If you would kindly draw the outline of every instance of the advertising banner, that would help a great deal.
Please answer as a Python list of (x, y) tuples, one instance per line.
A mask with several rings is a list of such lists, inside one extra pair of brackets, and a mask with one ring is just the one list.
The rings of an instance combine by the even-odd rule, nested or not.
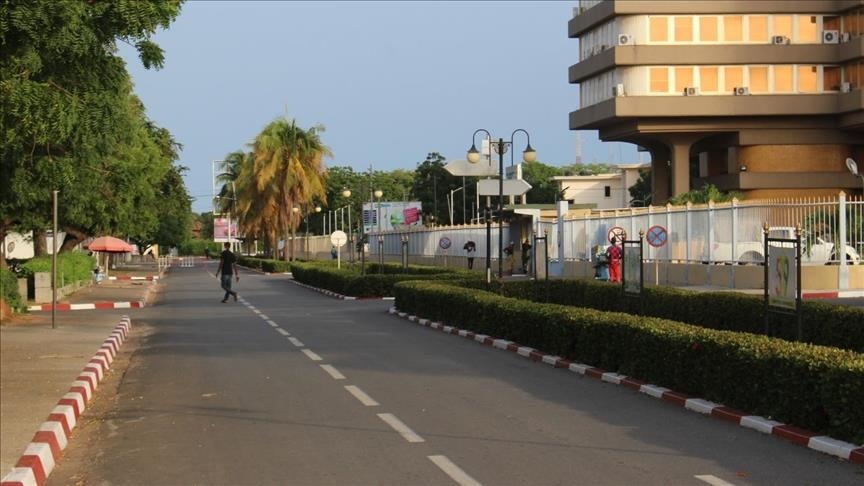
[(373, 203), (369, 202), (363, 204), (363, 227), (364, 233), (382, 231), (390, 231), (409, 228), (422, 225), (422, 205), (420, 201), (400, 202), (386, 202), (382, 201)]
[(768, 257), (768, 290), (769, 305), (796, 310), (797, 281), (796, 248), (771, 246)]
[[(214, 218), (214, 241), (219, 243), (228, 242), (229, 230), (229, 218)], [(238, 237), (237, 232), (237, 224), (236, 220), (231, 220), (230, 231), (231, 240), (237, 240)]]

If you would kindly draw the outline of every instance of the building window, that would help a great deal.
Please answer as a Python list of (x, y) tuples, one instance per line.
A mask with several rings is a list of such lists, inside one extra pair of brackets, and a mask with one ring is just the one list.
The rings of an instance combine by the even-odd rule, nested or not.
[(748, 85), (751, 93), (768, 93), (768, 67), (762, 66), (754, 66), (749, 68), (749, 80)]
[(841, 77), (841, 70), (839, 66), (823, 66), (823, 90), (831, 90), (836, 91), (840, 89)]
[(649, 67), (650, 83), (650, 92), (655, 93), (669, 93), (668, 69), (665, 67)]
[(685, 88), (694, 86), (693, 73), (693, 68), (688, 66), (689, 67), (678, 67), (674, 68), (675, 78), (675, 88), (676, 92), (681, 93), (683, 92)]
[(817, 25), (815, 16), (805, 15), (796, 15), (797, 26), (796, 33), (797, 35), (796, 42), (809, 43), (813, 43), (817, 42)]
[(676, 42), (693, 42), (693, 17), (674, 17), (674, 38)]
[(749, 41), (754, 42), (767, 43), (769, 39), (768, 26), (768, 20), (767, 16), (755, 15), (748, 18), (749, 23), (748, 38)]
[(744, 86), (743, 72), (743, 68), (739, 67), (724, 67), (724, 91), (731, 92), (734, 88)]
[(611, 186), (604, 186), (604, 197), (609, 198), (611, 197)]
[(649, 40), (652, 42), (668, 42), (668, 28), (667, 17), (649, 17)]
[(793, 83), (792, 66), (775, 66), (773, 69), (773, 75), (774, 79), (773, 84), (773, 92), (788, 93), (793, 92)]
[(719, 84), (718, 67), (699, 67), (699, 86), (701, 91), (708, 92), (715, 92), (719, 91)]
[(715, 42), (719, 40), (718, 35), (718, 22), (717, 17), (699, 17), (699, 40), (705, 42)]
[(773, 36), (784, 36), (792, 40), (792, 17), (788, 15), (774, 15), (773, 18)]
[(728, 42), (741, 42), (743, 39), (742, 16), (727, 16), (723, 18), (724, 27), (723, 25), (724, 40)]
[(805, 66), (798, 66), (797, 72), (798, 76), (798, 92), (805, 93), (812, 93), (817, 91), (817, 66), (803, 65)]

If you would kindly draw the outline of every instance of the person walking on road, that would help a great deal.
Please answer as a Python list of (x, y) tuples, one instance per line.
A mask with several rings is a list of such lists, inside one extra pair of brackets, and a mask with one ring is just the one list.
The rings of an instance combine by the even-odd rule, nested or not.
[(226, 242), (224, 245), (224, 249), (221, 254), (219, 266), (216, 272), (217, 278), (221, 271), (221, 288), (225, 290), (225, 294), (221, 302), (225, 304), (228, 300), (229, 296), (233, 296), (235, 303), (238, 299), (238, 293), (232, 290), (232, 284), (231, 280), (232, 274), (239, 283), (239, 273), (236, 261), (236, 257), (230, 249), (230, 243)]

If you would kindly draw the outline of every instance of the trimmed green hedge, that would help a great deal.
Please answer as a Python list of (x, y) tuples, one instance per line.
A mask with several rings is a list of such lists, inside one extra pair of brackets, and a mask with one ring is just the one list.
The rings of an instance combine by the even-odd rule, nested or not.
[[(83, 281), (89, 281), (92, 277), (92, 272), (96, 265), (95, 259), (86, 253), (79, 251), (57, 253), (57, 285), (61, 286)], [(21, 265), (25, 275), (29, 277), (38, 272), (51, 272), (52, 262), (52, 255), (34, 257)]]
[[(300, 262), (296, 261), (291, 264), (291, 273), (296, 281), (345, 295), (363, 298), (370, 297), (393, 296), (393, 285), (401, 281), (416, 280), (445, 279), (449, 280), (466, 278), (464, 271), (444, 269), (440, 267), (430, 267), (411, 265), (407, 270), (412, 273), (403, 273), (401, 266), (384, 264), (383, 268), (377, 265), (367, 267), (365, 275), (361, 275), (359, 266), (342, 264), (342, 268), (337, 269), (335, 264), (316, 262)], [(381, 269), (383, 273), (376, 273)]]
[(790, 342), (768, 337), (706, 328), (663, 319), (554, 304), (546, 304), (515, 299), (472, 288), (462, 288), (440, 282), (400, 282), (394, 286), (395, 305), (401, 311), (533, 347), (569, 360), (585, 363), (689, 394), (857, 443), (864, 442), (864, 374), (864, 355), (850, 351)]
[[(493, 290), (503, 295), (528, 300), (658, 317), (713, 329), (760, 334), (765, 334), (764, 303), (762, 296), (735, 292), (700, 292), (661, 286), (648, 286), (643, 289), (643, 300), (623, 297), (619, 285), (589, 280), (550, 280), (547, 287), (544, 281), (493, 282)], [(802, 306), (802, 342), (864, 353), (864, 309), (830, 304), (816, 301), (803, 301)], [(770, 336), (797, 342), (798, 325), (794, 316), (771, 313), (768, 320)], [(485, 288), (481, 284), (475, 288)]]

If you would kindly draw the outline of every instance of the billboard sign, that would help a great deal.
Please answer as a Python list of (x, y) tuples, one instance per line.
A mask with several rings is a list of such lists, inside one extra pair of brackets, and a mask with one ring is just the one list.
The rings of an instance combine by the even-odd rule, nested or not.
[[(220, 243), (229, 242), (229, 218), (214, 218), (214, 241)], [(233, 240), (237, 240), (238, 236), (237, 231), (237, 220), (230, 220), (230, 235)]]
[(363, 204), (363, 229), (364, 233), (382, 231), (389, 231), (405, 229), (413, 227), (418, 227), (422, 225), (422, 203), (418, 201), (400, 202), (386, 202), (382, 201), (373, 203), (367, 202)]

